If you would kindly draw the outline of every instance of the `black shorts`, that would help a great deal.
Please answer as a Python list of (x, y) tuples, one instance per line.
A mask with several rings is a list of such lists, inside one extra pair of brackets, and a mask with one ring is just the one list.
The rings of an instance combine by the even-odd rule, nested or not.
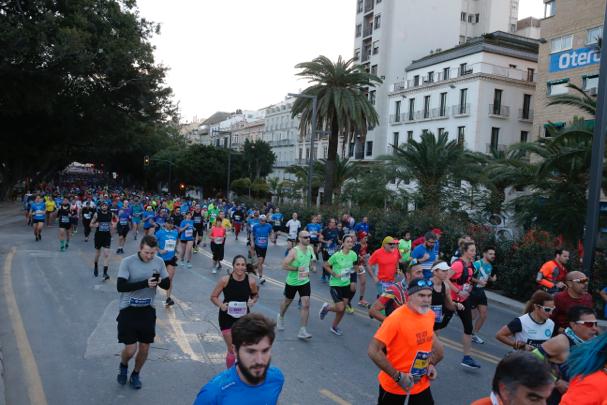
[(155, 335), (156, 313), (154, 308), (150, 306), (144, 307), (129, 307), (122, 309), (116, 319), (118, 323), (118, 342), (128, 345), (133, 344), (137, 342), (150, 344), (154, 342)]
[(470, 299), (471, 303), (471, 308), (475, 308), (481, 305), (487, 306), (489, 304), (488, 303), (486, 295), (484, 288), (482, 288), (474, 287), (470, 295), (469, 301)]
[(73, 226), (77, 226), (78, 224), (78, 217), (72, 217), (71, 216), (70, 221)]
[(265, 258), (266, 256), (267, 251), (267, 247), (265, 248), (255, 246), (255, 252), (257, 257), (260, 258)]
[(108, 232), (96, 232), (94, 236), (94, 245), (95, 249), (105, 248), (109, 249), (111, 246), (111, 234)]
[(297, 286), (293, 286), (285, 284), (284, 292), (284, 296), (289, 300), (293, 300), (297, 292), (300, 297), (311, 297), (311, 292), (310, 281), (305, 284)]
[[(225, 312), (221, 310), (219, 310), (218, 321), (221, 332), (222, 331), (226, 330), (231, 330), (232, 326), (239, 318), (235, 318), (229, 315)], [(249, 312), (248, 310), (247, 313)]]
[(465, 301), (461, 303), (465, 306), (463, 310), (457, 310), (457, 313), (460, 318), (464, 330), (464, 334), (468, 335), (472, 335), (473, 331), (473, 324), (471, 310), (471, 299), (469, 298)]
[(62, 222), (60, 223), (59, 224), (59, 228), (66, 229), (68, 230), (71, 229), (72, 224), (70, 222), (66, 223)]
[(128, 224), (126, 225), (117, 224), (117, 234), (122, 237), (126, 237), (127, 236), (130, 229)]
[(273, 225), (272, 230), (273, 228), (273, 232), (277, 233), (280, 232), (281, 228), (281, 226), (279, 225)]
[(335, 303), (338, 303), (343, 301), (343, 299), (350, 299), (351, 295), (351, 292), (349, 284), (348, 286), (334, 286), (330, 287), (330, 293), (332, 298)]
[(185, 240), (181, 239), (180, 242), (186, 244), (189, 242), (193, 242), (193, 240)]
[(174, 257), (168, 260), (164, 260), (165, 266), (170, 266), (177, 267), (178, 263), (177, 262), (177, 258), (176, 256), (172, 256)]
[(45, 219), (33, 219), (32, 222), (33, 224), (40, 223), (44, 223), (45, 221)]
[(350, 273), (350, 282), (353, 283), (357, 283), (358, 277), (358, 273), (355, 271), (354, 271)]

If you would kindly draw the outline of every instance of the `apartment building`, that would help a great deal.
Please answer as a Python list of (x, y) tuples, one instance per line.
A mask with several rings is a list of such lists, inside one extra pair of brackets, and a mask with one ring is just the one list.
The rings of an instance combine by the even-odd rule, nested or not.
[(299, 163), (297, 160), (297, 148), (299, 137), (299, 118), (291, 118), (291, 109), (294, 102), (294, 98), (287, 98), (284, 100), (270, 106), (265, 109), (265, 126), (263, 136), (263, 140), (269, 144), (276, 157), (272, 176), (282, 179), (291, 177), (285, 173), (285, 169), (291, 165)]
[[(203, 132), (202, 141), (203, 144), (212, 145), (219, 147), (228, 147), (230, 144), (230, 136), (232, 136), (232, 149), (240, 147), (244, 142), (247, 136), (256, 136), (260, 139), (264, 129), (259, 127), (258, 123), (263, 123), (265, 110), (247, 111), (237, 110), (235, 113), (231, 114), (221, 121), (217, 121), (208, 124)], [(234, 136), (236, 132), (238, 138), (235, 143)]]
[(540, 45), (538, 67), (537, 94), (535, 106), (534, 136), (540, 137), (548, 135), (549, 126), (562, 127), (576, 115), (588, 119), (592, 118), (574, 108), (561, 105), (555, 106), (546, 106), (552, 96), (573, 92), (566, 86), (569, 82), (581, 88), (591, 95), (596, 95), (598, 87), (600, 55), (598, 45), (602, 35), (606, 0), (586, 0), (582, 1), (560, 0), (544, 0), (545, 8), (545, 15), (540, 24), (542, 38), (546, 41)]
[(418, 141), (422, 133), (429, 131), (435, 134), (448, 133), (449, 139), (458, 141), (468, 149), (488, 154), (492, 149), (505, 150), (508, 145), (529, 140), (533, 119), (533, 106), (539, 41), (503, 32), (496, 32), (472, 39), (463, 44), (441, 52), (437, 52), (415, 61), (405, 68), (406, 74), (403, 80), (392, 84), (392, 91), (388, 96), (389, 112), (389, 145), (400, 145), (414, 139)]
[(232, 125), (232, 140), (231, 146), (233, 150), (238, 151), (244, 150), (244, 145), (246, 141), (253, 142), (263, 139), (263, 137), (265, 126), (265, 122), (264, 118), (249, 121), (243, 120)]
[(537, 18), (531, 17), (526, 18), (522, 19), (517, 22), (517, 29), (515, 33), (517, 35), (529, 38), (537, 39), (541, 39), (541, 35), (540, 24), (541, 20)]
[(451, 48), (483, 34), (497, 31), (516, 32), (519, 0), (358, 0), (354, 36), (354, 60), (368, 71), (375, 74), (384, 80), (384, 84), (376, 88), (367, 89), (369, 99), (375, 106), (380, 118), (379, 126), (370, 129), (365, 141), (349, 145), (348, 150), (353, 150), (353, 156), (358, 159), (373, 159), (388, 152), (391, 141), (388, 96), (393, 83), (404, 80), (406, 75), (404, 68), (410, 65), (414, 59), (420, 58), (432, 51)]

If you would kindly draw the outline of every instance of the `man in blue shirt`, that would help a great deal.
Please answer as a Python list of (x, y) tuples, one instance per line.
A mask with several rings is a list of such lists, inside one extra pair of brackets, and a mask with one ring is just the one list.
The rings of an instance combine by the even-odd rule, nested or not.
[(365, 233), (368, 237), (369, 235), (369, 231), (368, 216), (367, 218), (366, 216), (362, 218), (362, 222), (359, 223), (354, 226), (354, 230), (357, 236), (357, 238), (361, 239), (360, 234)]
[(263, 277), (263, 265), (267, 251), (269, 238), (272, 231), (272, 226), (266, 222), (266, 216), (262, 214), (259, 217), (259, 223), (254, 225), (251, 232), (250, 241), (250, 250), (251, 256), (256, 255), (258, 259), (257, 262), (257, 275), (258, 275), (260, 284), (264, 284), (265, 280)]
[(423, 270), (423, 274), (425, 279), (430, 279), (432, 276), (432, 270), (431, 272), (432, 265), (436, 259), (437, 253), (434, 248), (437, 238), (435, 234), (431, 232), (427, 232), (424, 236), (424, 243), (417, 246), (413, 250), (411, 254), (411, 258), (416, 259), (417, 263), (421, 264)]
[(254, 404), (273, 405), (277, 404), (284, 382), (284, 376), (278, 368), (270, 366), (272, 345), (275, 337), (274, 323), (263, 315), (256, 313), (249, 313), (234, 323), (231, 330), (233, 346), (237, 361), (235, 365), (216, 376), (203, 387), (197, 396), (194, 405), (233, 405)]

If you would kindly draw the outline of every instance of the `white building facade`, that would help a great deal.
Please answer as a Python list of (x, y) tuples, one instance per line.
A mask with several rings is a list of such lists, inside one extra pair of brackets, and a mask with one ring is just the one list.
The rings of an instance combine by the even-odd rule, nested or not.
[(407, 67), (404, 80), (394, 83), (388, 98), (389, 110), (389, 134), (388, 145), (400, 145), (412, 139), (418, 140), (423, 132), (429, 131), (435, 134), (447, 132), (450, 140), (457, 140), (470, 150), (489, 154), (491, 149), (504, 150), (509, 145), (531, 139), (539, 41), (501, 32), (472, 39), (464, 44), (417, 60)]
[(285, 171), (286, 167), (299, 163), (298, 160), (297, 148), (299, 136), (299, 118), (291, 118), (291, 110), (294, 100), (293, 98), (287, 98), (283, 101), (265, 108), (265, 126), (263, 136), (263, 140), (269, 144), (277, 159), (274, 164), (272, 176), (283, 180), (291, 177)]
[(356, 62), (385, 81), (380, 87), (368, 89), (368, 97), (374, 104), (380, 118), (380, 124), (368, 132), (365, 144), (360, 143), (349, 147), (355, 149), (354, 157), (360, 159), (373, 159), (388, 152), (392, 130), (389, 123), (389, 110), (388, 97), (392, 83), (404, 80), (405, 74), (404, 68), (414, 60), (428, 54), (432, 50), (451, 48), (481, 34), (497, 31), (514, 32), (516, 28), (519, 0), (357, 0), (357, 12), (355, 26), (354, 57)]

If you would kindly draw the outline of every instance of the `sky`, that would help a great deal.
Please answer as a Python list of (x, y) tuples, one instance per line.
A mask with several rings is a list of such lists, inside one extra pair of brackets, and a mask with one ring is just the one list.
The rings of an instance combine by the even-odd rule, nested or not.
[[(349, 59), (353, 53), (356, 0), (170, 0), (138, 0), (141, 17), (161, 24), (161, 34), (152, 38), (156, 61), (169, 68), (166, 80), (174, 93), (174, 101), (179, 105), (182, 122), (190, 122), (195, 118), (206, 118), (217, 111), (256, 110), (281, 101), (290, 92), (297, 92), (307, 86), (307, 82), (295, 76), (297, 72), (296, 64), (323, 54), (335, 61), (339, 55)], [(543, 15), (543, 0), (519, 0), (519, 18)]]

